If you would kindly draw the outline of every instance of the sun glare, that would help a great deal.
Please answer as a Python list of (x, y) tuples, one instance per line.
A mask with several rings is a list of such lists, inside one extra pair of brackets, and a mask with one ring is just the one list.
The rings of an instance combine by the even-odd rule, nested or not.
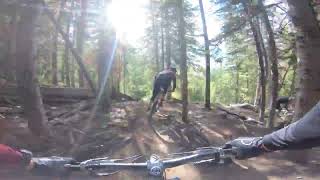
[(110, 19), (112, 24), (116, 30), (117, 34), (118, 37), (123, 38), (130, 42), (136, 42), (139, 38), (143, 36), (144, 30), (146, 26), (146, 13), (145, 6), (147, 5), (148, 1), (149, 0), (114, 0), (111, 5), (110, 5), (106, 11), (107, 14)]

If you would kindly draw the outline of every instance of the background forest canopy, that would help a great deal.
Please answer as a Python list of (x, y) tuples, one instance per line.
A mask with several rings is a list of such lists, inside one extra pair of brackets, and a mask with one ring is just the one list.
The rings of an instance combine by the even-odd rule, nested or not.
[[(179, 72), (180, 57), (179, 20), (177, 16), (177, 1), (171, 0), (152, 1), (146, 0), (133, 1), (127, 0), (70, 0), (52, 1), (46, 0), (46, 5), (68, 37), (72, 45), (82, 58), (94, 82), (99, 82), (104, 73), (105, 62), (109, 60), (116, 35), (119, 40), (108, 86), (112, 93), (123, 93), (139, 99), (148, 99), (151, 95), (152, 85), (155, 74), (171, 64), (177, 67)], [(239, 103), (254, 103), (259, 97), (259, 65), (255, 41), (253, 37), (249, 21), (239, 0), (213, 0), (203, 2), (210, 45), (209, 53), (211, 58), (210, 89), (210, 101), (224, 104)], [(40, 84), (44, 86), (77, 87), (89, 87), (72, 52), (55, 26), (46, 16), (39, 16), (36, 22), (36, 43), (37, 71)], [(288, 8), (286, 4), (280, 1), (263, 1), (273, 30), (278, 50), (279, 89), (281, 95), (291, 96), (295, 94), (296, 58), (294, 51), (294, 38), (292, 25), (287, 14)], [(192, 0), (184, 0), (184, 18), (186, 25), (186, 35), (189, 100), (195, 102), (204, 101), (206, 68), (204, 57), (206, 53), (200, 11), (199, 2)], [(12, 69), (13, 63), (6, 60), (10, 59), (10, 47), (13, 38), (10, 33), (15, 25), (18, 10), (25, 5), (13, 7), (14, 1), (10, 1), (8, 7), (13, 8), (13, 11), (8, 8), (1, 9), (0, 24), (0, 49), (1, 77), (12, 82), (15, 78)], [(260, 39), (265, 45), (265, 55), (268, 48), (267, 41), (268, 34), (263, 22), (262, 13), (253, 13), (258, 6), (258, 1), (248, 1), (253, 14), (252, 18), (261, 35)], [(265, 66), (267, 81), (266, 80), (267, 102), (270, 95), (270, 63)], [(172, 96), (180, 99), (180, 85), (178, 76), (178, 89)], [(40, 13), (44, 13), (43, 9)]]
[[(207, 19), (207, 25), (210, 42), (211, 70), (211, 94), (210, 98), (212, 102), (216, 102), (224, 104), (239, 103), (254, 103), (256, 96), (256, 90), (259, 85), (258, 77), (259, 73), (258, 56), (256, 52), (255, 42), (250, 28), (250, 24), (246, 22), (243, 8), (232, 1), (226, 1), (218, 0), (216, 1), (204, 2), (205, 15)], [(163, 1), (162, 3), (154, 5), (157, 10), (155, 19), (149, 18), (149, 27), (146, 31), (146, 35), (144, 38), (147, 49), (136, 49), (136, 52), (141, 52), (141, 56), (145, 57), (143, 61), (151, 67), (157, 66), (155, 54), (158, 54), (160, 70), (163, 66), (163, 62), (171, 61), (174, 64), (179, 64), (179, 39), (175, 39), (178, 31), (175, 25), (176, 21), (174, 5), (173, 1)], [(186, 28), (188, 60), (188, 81), (189, 97), (190, 101), (200, 102), (204, 100), (205, 94), (205, 63), (204, 54), (205, 54), (201, 21), (198, 1), (185, 1), (185, 6), (187, 29)], [(294, 37), (292, 31), (292, 25), (286, 13), (288, 7), (284, 3), (272, 1), (266, 1), (267, 12), (271, 20), (272, 26), (276, 35), (276, 39), (281, 53), (279, 53), (280, 95), (287, 96), (292, 96), (295, 92), (294, 82), (296, 67), (296, 58), (293, 52), (294, 44)], [(154, 73), (145, 71), (136, 83), (128, 83), (128, 93), (135, 96), (139, 93), (140, 97), (150, 97), (151, 84), (146, 87), (144, 82), (150, 82)], [(261, 14), (257, 14), (256, 17), (262, 36), (263, 41), (267, 42), (267, 35), (266, 30), (262, 23), (262, 19)], [(133, 67), (128, 72), (129, 74), (136, 70), (140, 72), (140, 63), (128, 63), (128, 67)], [(157, 44), (158, 52), (154, 54), (154, 46), (149, 46), (154, 43), (156, 38)], [(180, 98), (179, 90), (173, 96)], [(154, 37), (153, 28), (156, 32), (157, 38)], [(153, 27), (152, 20), (156, 21)], [(135, 94), (138, 89), (140, 92)], [(128, 61), (132, 60), (128, 57)], [(136, 78), (135, 74), (132, 78)]]

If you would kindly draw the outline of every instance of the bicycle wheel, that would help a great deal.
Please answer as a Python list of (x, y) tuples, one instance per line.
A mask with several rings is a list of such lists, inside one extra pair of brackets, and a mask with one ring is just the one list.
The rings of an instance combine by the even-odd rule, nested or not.
[(164, 137), (165, 135), (161, 132), (163, 132), (163, 129), (159, 128), (159, 124), (161, 124), (158, 119), (158, 115), (155, 113), (159, 110), (160, 106), (160, 99), (162, 95), (163, 97), (163, 91), (161, 91), (155, 98), (150, 111), (148, 119), (148, 123), (153, 132), (157, 135), (158, 138), (167, 143), (173, 143), (173, 141), (166, 140), (169, 139)]
[(151, 111), (150, 109), (150, 113), (151, 117), (155, 112), (157, 112), (159, 108), (159, 101), (160, 97), (159, 94), (158, 94), (152, 104)]

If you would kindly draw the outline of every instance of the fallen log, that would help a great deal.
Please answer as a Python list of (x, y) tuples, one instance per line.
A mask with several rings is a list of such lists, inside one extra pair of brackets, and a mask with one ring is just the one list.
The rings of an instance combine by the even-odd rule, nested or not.
[[(94, 96), (90, 91), (89, 89), (77, 88), (69, 88), (51, 87), (41, 87), (40, 90), (42, 95), (44, 99), (50, 99), (54, 100), (54, 98), (61, 98), (80, 99), (89, 99), (94, 98)], [(0, 89), (0, 96), (16, 97), (17, 95), (17, 86), (8, 86)]]
[(61, 117), (60, 115), (60, 118), (65, 119), (74, 115), (75, 114), (79, 113), (80, 111), (84, 111), (89, 109), (93, 107), (93, 103), (92, 101), (88, 102), (87, 101), (83, 101), (77, 105), (79, 106), (77, 107), (71, 111), (62, 115)]
[(243, 121), (246, 123), (257, 125), (262, 126), (265, 124), (262, 122), (258, 121), (251, 118), (249, 118)]
[(242, 120), (247, 120), (248, 118), (247, 117), (234, 112), (226, 108), (221, 105), (217, 104), (216, 107), (216, 108), (229, 114), (232, 115), (236, 116)]
[(168, 101), (173, 103), (177, 103), (181, 104), (182, 102), (182, 100), (174, 98), (172, 98)]
[[(75, 98), (57, 97), (50, 97), (44, 96), (43, 100), (44, 104), (56, 105), (65, 104), (71, 104), (78, 103), (82, 100), (84, 100), (87, 98)], [(0, 98), (0, 105), (5, 105), (3, 106), (9, 105), (14, 106), (19, 104), (19, 100), (18, 97), (14, 96), (7, 96), (4, 98)], [(1, 93), (0, 95), (1, 97)]]
[(249, 125), (261, 126), (265, 125), (262, 122), (255, 120), (249, 117), (244, 116), (236, 112), (233, 112), (233, 111), (226, 108), (219, 104), (215, 104), (216, 108), (224, 112), (226, 112), (226, 113), (237, 117), (242, 121), (243, 125), (243, 126), (246, 130), (247, 131), (246, 125), (250, 124)]
[(0, 104), (7, 105), (13, 105), (11, 106), (17, 105), (17, 98), (13, 97), (15, 98), (10, 97), (12, 98), (3, 96), (1, 97), (0, 98)]
[(90, 101), (83, 100), (75, 104), (62, 106), (57, 107), (51, 106), (46, 107), (48, 119), (50, 121), (55, 119), (58, 118), (66, 119), (75, 115), (81, 113), (81, 111), (85, 111), (90, 109), (93, 105), (93, 103), (94, 102)]
[(242, 103), (244, 104), (233, 104), (228, 107), (234, 108), (238, 108), (247, 109), (252, 111), (257, 112), (258, 110), (255, 106), (247, 103)]
[(112, 99), (118, 100), (121, 101), (138, 101), (138, 99), (136, 99), (128, 95), (121, 93), (117, 93), (112, 95)]
[(12, 107), (14, 108), (10, 107), (0, 107), (0, 113), (5, 114), (18, 114), (23, 113), (23, 109), (21, 108), (20, 108)]
[(47, 97), (43, 98), (43, 102), (46, 104), (69, 104), (78, 103), (83, 99), (67, 98), (45, 98)]
[(64, 109), (56, 111), (48, 110), (46, 114), (47, 114), (48, 118), (49, 121), (54, 120), (52, 119), (58, 118), (67, 113), (71, 110), (68, 109)]

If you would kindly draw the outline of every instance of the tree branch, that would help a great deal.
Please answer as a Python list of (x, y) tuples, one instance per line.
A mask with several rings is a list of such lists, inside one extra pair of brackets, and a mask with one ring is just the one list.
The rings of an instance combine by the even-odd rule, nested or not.
[[(209, 43), (210, 41), (210, 46), (216, 46), (216, 44), (220, 44), (222, 40), (230, 36), (236, 32), (242, 29), (246, 24), (248, 20), (246, 20), (244, 21), (236, 26), (236, 27), (233, 28), (229, 31), (225, 33), (221, 33), (223, 34), (217, 36), (217, 37), (210, 40)], [(215, 44), (212, 44), (216, 42), (219, 42)]]
[[(248, 21), (248, 19), (245, 20), (236, 27), (227, 32), (222, 34), (223, 35), (218, 35), (217, 37), (210, 40), (209, 43), (210, 41), (210, 46), (217, 46), (215, 45), (222, 43), (219, 41), (221, 41), (226, 38), (230, 36), (234, 33), (240, 30), (245, 26)], [(276, 6), (277, 7), (284, 2), (277, 2), (279, 3), (275, 3), (264, 6), (265, 10), (266, 9)], [(254, 14), (253, 14), (251, 18), (251, 19), (257, 16), (261, 13), (261, 11), (257, 11), (255, 12), (259, 12)], [(212, 43), (217, 42), (217, 41), (219, 42), (213, 45)]]
[(279, 91), (280, 91), (284, 85), (285, 80), (290, 68), (291, 68), (291, 65), (289, 64), (288, 68), (287, 68), (283, 77), (282, 78), (282, 82), (280, 84), (278, 92)]

